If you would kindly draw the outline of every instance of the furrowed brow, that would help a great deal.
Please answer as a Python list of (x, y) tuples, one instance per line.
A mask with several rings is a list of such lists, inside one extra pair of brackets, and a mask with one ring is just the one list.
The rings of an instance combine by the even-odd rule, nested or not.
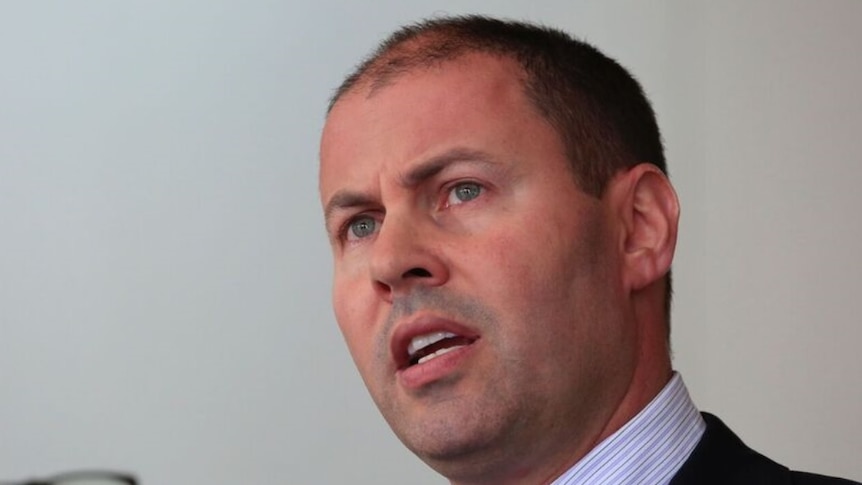
[(481, 151), (462, 148), (455, 148), (444, 153), (433, 157), (423, 162), (412, 168), (401, 176), (401, 184), (405, 187), (414, 187), (437, 175), (451, 165), (457, 163), (464, 163), (493, 164), (490, 156), (486, 153)]
[[(400, 184), (404, 187), (414, 187), (432, 178), (450, 166), (457, 163), (465, 163), (485, 165), (495, 165), (490, 155), (485, 152), (463, 148), (455, 148), (417, 164), (400, 177)], [(331, 220), (336, 212), (358, 207), (367, 207), (377, 203), (376, 199), (367, 193), (344, 189), (336, 192), (328, 201), (324, 209), (325, 226), (330, 230)]]
[(335, 212), (342, 211), (350, 208), (359, 207), (366, 207), (370, 205), (374, 202), (373, 198), (364, 193), (342, 190), (335, 193), (326, 204), (324, 211), (325, 224), (328, 230), (330, 229), (330, 222)]

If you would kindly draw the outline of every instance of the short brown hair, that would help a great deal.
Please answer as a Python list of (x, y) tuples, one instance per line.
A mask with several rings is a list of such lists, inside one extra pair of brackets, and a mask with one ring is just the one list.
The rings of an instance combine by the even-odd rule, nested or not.
[(571, 166), (582, 189), (593, 196), (600, 196), (609, 180), (618, 170), (649, 161), (666, 173), (662, 141), (653, 110), (640, 85), (628, 71), (592, 46), (559, 30), (544, 26), (473, 15), (430, 19), (401, 28), (390, 36), (343, 81), (330, 101), (329, 110), (345, 94), (361, 83), (367, 83), (373, 91), (390, 83), (398, 75), (476, 52), (509, 58), (517, 62), (525, 73), (525, 92), (539, 111), (553, 126), (563, 141)]

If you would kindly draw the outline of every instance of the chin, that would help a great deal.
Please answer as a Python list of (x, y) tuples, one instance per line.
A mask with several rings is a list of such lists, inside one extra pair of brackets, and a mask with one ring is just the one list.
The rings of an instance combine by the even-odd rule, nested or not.
[(510, 441), (505, 437), (514, 431), (511, 424), (517, 420), (506, 419), (500, 414), (495, 415), (484, 410), (466, 409), (462, 407), (455, 412), (450, 408), (439, 413), (439, 419), (433, 417), (400, 430), (396, 430), (396, 434), (406, 447), (437, 472), (451, 478), (467, 473), (471, 474), (487, 466), (496, 466), (503, 454), (501, 444)]

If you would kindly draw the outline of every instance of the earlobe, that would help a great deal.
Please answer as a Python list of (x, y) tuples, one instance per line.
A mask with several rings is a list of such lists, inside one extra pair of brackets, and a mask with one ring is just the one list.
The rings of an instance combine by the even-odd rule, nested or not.
[(644, 288), (663, 277), (670, 268), (676, 244), (679, 213), (679, 203), (675, 192), (667, 177), (658, 168), (651, 164), (640, 164), (621, 175), (620, 184), (622, 205), (623, 231), (622, 247), (624, 256), (624, 263), (625, 280), (629, 289), (636, 291)]

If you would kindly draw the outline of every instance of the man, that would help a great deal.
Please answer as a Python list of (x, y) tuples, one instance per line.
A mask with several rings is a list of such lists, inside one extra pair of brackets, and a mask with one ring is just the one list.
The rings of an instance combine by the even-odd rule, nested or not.
[(397, 31), (341, 85), (332, 102), (321, 142), (320, 191), (335, 262), (333, 305), (339, 325), (368, 389), (391, 428), (411, 451), (455, 484), (694, 483), (842, 483), (833, 479), (792, 472), (746, 448), (716, 417), (698, 414), (669, 358), (670, 268), (676, 241), (679, 205), (666, 173), (663, 151), (654, 115), (638, 83), (623, 68), (590, 46), (552, 29), (474, 16), (432, 20)]

